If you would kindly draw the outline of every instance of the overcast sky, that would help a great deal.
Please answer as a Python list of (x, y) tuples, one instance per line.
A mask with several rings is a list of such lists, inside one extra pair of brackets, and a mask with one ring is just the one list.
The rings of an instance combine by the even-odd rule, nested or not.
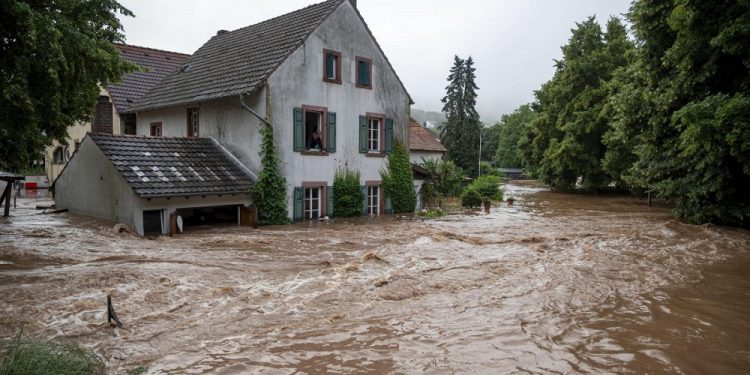
[[(448, 73), (456, 54), (464, 58), (471, 55), (476, 62), (477, 83), (479, 87), (477, 108), (485, 123), (495, 122), (502, 114), (511, 112), (520, 105), (533, 100), (533, 92), (553, 76), (553, 60), (561, 57), (560, 46), (566, 43), (575, 24), (594, 14), (603, 26), (611, 15), (619, 16), (627, 12), (631, 0), (358, 0), (358, 8), (413, 98), (417, 109), (440, 111)], [(120, 0), (121, 4), (135, 13), (135, 18), (123, 17), (127, 43), (141, 46), (187, 53), (193, 53), (220, 29), (233, 30), (319, 2), (315, 0)]]

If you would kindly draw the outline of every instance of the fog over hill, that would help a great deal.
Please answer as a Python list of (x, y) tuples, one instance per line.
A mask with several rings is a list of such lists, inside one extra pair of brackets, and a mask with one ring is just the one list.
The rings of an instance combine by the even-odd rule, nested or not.
[(412, 108), (411, 111), (411, 117), (424, 126), (425, 121), (429, 122), (430, 127), (434, 128), (439, 126), (446, 121), (445, 115), (441, 112), (433, 111), (429, 111)]

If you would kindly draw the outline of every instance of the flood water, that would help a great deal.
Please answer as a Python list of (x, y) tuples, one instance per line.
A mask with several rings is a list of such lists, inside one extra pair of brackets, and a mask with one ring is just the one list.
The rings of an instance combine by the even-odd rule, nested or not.
[[(201, 229), (173, 238), (141, 239), (128, 234), (116, 234), (109, 223), (70, 214), (42, 215), (34, 210), (35, 200), (21, 200), (13, 218), (0, 223), (0, 338), (7, 339), (23, 328), (25, 333), (49, 337), (68, 336), (103, 356), (109, 373), (120, 374), (141, 365), (153, 374), (431, 373), (540, 374), (744, 374), (750, 372), (750, 231), (706, 225), (687, 225), (673, 219), (667, 207), (648, 207), (643, 200), (623, 197), (558, 194), (528, 183), (508, 186), (506, 194), (515, 198), (514, 206), (496, 205), (490, 214), (456, 215), (431, 221), (391, 218), (303, 224), (267, 229), (237, 228)], [(106, 323), (106, 296), (110, 294), (124, 327), (116, 330)]]

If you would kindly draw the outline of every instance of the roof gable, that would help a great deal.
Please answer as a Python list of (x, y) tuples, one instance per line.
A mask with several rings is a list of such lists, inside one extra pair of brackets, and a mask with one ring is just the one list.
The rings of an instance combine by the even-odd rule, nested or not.
[(122, 114), (132, 112), (134, 103), (149, 90), (158, 84), (163, 78), (183, 65), (189, 56), (185, 54), (143, 47), (121, 44), (115, 44), (123, 59), (147, 69), (143, 72), (134, 72), (123, 76), (120, 82), (108, 85), (107, 89), (118, 112)]
[(240, 29), (215, 35), (192, 55), (181, 68), (166, 77), (137, 102), (135, 108), (139, 110), (160, 108), (251, 93), (261, 86), (263, 82), (318, 26), (334, 10), (345, 0), (329, 0)]
[(250, 188), (254, 183), (254, 178), (244, 171), (234, 159), (211, 138), (168, 138), (101, 134), (90, 133), (88, 135), (109, 160), (139, 198), (146, 198), (217, 194), (239, 194), (248, 193)]
[(410, 151), (424, 151), (447, 152), (447, 150), (430, 130), (424, 127), (415, 120), (410, 118)]
[[(329, 0), (249, 26), (229, 32), (217, 33), (191, 56), (181, 68), (166, 77), (135, 104), (135, 110), (148, 110), (218, 99), (243, 94), (252, 94), (261, 87), (268, 78), (342, 3), (350, 3), (346, 0)], [(359, 12), (356, 7), (352, 7), (409, 99), (413, 103), (401, 80)]]

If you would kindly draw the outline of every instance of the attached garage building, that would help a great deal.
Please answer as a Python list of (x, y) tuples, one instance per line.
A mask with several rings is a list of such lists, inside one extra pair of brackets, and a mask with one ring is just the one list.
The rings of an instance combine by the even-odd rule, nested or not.
[(88, 134), (53, 185), (56, 208), (131, 225), (140, 235), (173, 233), (178, 214), (185, 226), (223, 222), (236, 223), (247, 220), (251, 211), (246, 208), (251, 204), (250, 189), (256, 180), (255, 175), (245, 167), (212, 138), (167, 138), (98, 134)]

